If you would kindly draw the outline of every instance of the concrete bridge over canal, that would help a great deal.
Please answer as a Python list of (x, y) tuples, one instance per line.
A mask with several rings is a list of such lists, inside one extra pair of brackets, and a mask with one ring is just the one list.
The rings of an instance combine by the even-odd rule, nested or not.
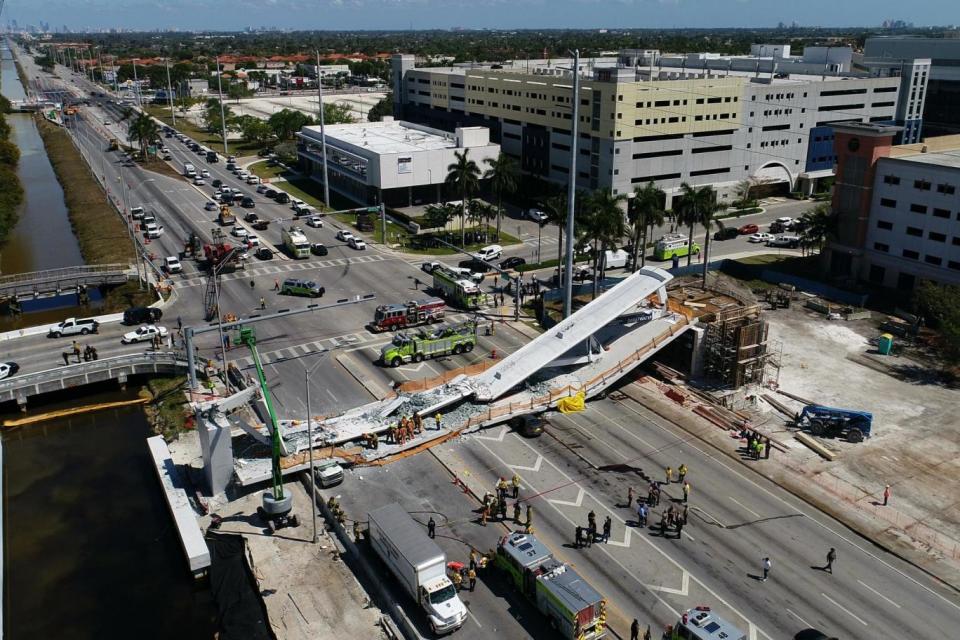
[(77, 292), (86, 287), (95, 287), (121, 284), (138, 276), (135, 266), (124, 264), (103, 264), (101, 265), (87, 265), (0, 276), (0, 300), (11, 300), (22, 301), (50, 297)]
[(86, 362), (68, 365), (35, 373), (16, 376), (0, 382), (0, 403), (15, 401), (25, 411), (28, 398), (41, 394), (69, 389), (89, 384), (111, 380), (116, 380), (121, 386), (125, 385), (129, 377), (134, 375), (177, 374), (185, 373), (188, 367), (187, 358), (183, 351), (151, 351), (122, 355)]

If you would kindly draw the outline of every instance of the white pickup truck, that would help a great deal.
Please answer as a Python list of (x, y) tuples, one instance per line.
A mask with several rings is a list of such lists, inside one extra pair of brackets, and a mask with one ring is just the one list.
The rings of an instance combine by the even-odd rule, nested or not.
[(99, 322), (92, 318), (69, 318), (60, 323), (50, 326), (48, 335), (55, 338), (72, 335), (86, 335), (90, 333), (97, 333), (99, 326)]

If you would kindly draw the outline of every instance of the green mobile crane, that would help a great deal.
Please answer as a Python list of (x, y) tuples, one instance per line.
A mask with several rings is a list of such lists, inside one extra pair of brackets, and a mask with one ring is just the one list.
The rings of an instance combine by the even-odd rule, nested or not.
[(297, 516), (290, 513), (292, 508), (292, 496), (284, 494), (282, 471), (280, 464), (283, 448), (278, 422), (256, 345), (254, 328), (241, 326), (239, 330), (239, 337), (233, 342), (239, 346), (248, 346), (256, 369), (260, 387), (269, 415), (270, 422), (269, 427), (271, 432), (272, 482), (271, 490), (262, 493), (262, 506), (257, 508), (257, 513), (266, 523), (271, 532), (282, 528), (299, 526), (299, 520)]

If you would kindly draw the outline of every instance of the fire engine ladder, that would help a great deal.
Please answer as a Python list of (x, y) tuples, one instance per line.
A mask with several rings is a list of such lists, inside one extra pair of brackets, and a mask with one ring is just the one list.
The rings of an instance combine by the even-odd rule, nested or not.
[(210, 274), (208, 278), (204, 298), (205, 320), (210, 321), (217, 317), (219, 311), (218, 306), (218, 300), (220, 272), (223, 266), (230, 263), (234, 258), (239, 249), (234, 247), (222, 256), (222, 258), (215, 264), (211, 265)]

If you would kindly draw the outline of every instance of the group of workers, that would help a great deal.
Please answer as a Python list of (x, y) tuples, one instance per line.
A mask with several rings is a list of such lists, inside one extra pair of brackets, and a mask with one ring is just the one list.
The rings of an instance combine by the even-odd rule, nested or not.
[[(507, 516), (507, 501), (509, 492), (514, 501), (513, 506), (513, 523), (521, 524), (521, 515), (523, 508), (519, 499), (519, 494), (521, 478), (516, 473), (509, 482), (501, 476), (495, 486), (496, 493), (485, 493), (480, 512), (480, 523), (485, 527), (488, 520), (497, 516), (501, 521), (505, 521)], [(526, 517), (523, 523), (527, 533), (532, 532), (532, 507), (527, 503), (526, 508)]]
[[(387, 430), (387, 441), (392, 444), (403, 445), (410, 441), (417, 435), (424, 431), (423, 419), (420, 413), (415, 413), (410, 417), (403, 414), (398, 422), (390, 425)], [(376, 450), (379, 446), (379, 435), (375, 432), (369, 432), (362, 435), (362, 440), (365, 447)], [(439, 432), (442, 425), (442, 415), (438, 412), (434, 417), (436, 428)]]
[(747, 455), (755, 460), (763, 458), (769, 459), (769, 450), (770, 438), (745, 428), (740, 432), (740, 438), (746, 440), (746, 451)]
[(584, 546), (590, 547), (595, 542), (601, 541), (605, 543), (609, 541), (612, 528), (612, 521), (609, 515), (606, 517), (603, 525), (602, 533), (598, 535), (597, 529), (596, 514), (592, 509), (588, 514), (588, 524), (586, 528), (577, 525), (575, 529), (575, 548), (580, 548)]

